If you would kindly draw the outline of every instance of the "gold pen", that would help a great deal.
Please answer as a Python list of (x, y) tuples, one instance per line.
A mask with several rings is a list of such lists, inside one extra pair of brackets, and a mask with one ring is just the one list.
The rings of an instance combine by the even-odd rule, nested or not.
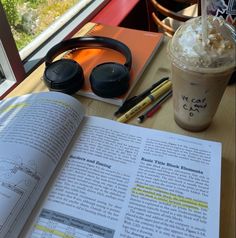
[(132, 118), (134, 116), (152, 102), (159, 97), (169, 90), (171, 88), (172, 84), (170, 80), (167, 80), (161, 84), (156, 88), (151, 91), (150, 95), (149, 95), (136, 105), (128, 111), (123, 115), (116, 120), (119, 122), (125, 122)]

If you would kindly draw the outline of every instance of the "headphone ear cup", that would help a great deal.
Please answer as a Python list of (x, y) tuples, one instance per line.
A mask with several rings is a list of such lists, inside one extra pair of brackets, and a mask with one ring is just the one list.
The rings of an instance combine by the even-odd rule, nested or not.
[(66, 59), (62, 59), (52, 63), (48, 66), (46, 68), (44, 72), (44, 81), (47, 86), (51, 91), (55, 91), (62, 92), (68, 94), (72, 94), (79, 90), (83, 86), (84, 80), (84, 76), (82, 67), (75, 61), (74, 60)]
[(90, 75), (90, 81), (91, 87), (94, 93), (99, 96), (102, 97), (108, 98), (115, 97), (119, 96), (123, 94), (128, 90), (129, 86), (129, 82), (130, 78), (129, 71), (124, 65), (118, 63), (111, 62), (107, 63), (100, 64), (93, 69)]

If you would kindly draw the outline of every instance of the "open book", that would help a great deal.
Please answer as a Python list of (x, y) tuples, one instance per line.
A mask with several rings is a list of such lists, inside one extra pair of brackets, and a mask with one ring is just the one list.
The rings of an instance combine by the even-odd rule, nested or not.
[(75, 98), (61, 93), (51, 92), (44, 92), (8, 99), (0, 103), (0, 238), (28, 237), (101, 238), (134, 238), (141, 237), (150, 238), (185, 237), (200, 238), (219, 237), (220, 178), (221, 164), (221, 143), (208, 141), (161, 131), (124, 124), (102, 118), (85, 116), (85, 111), (80, 103)]

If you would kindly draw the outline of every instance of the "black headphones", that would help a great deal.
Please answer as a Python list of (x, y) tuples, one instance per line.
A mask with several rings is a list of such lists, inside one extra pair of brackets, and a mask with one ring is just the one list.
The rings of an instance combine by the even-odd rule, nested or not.
[(97, 48), (104, 47), (113, 49), (121, 53), (125, 56), (126, 60), (125, 65), (113, 62), (103, 63), (96, 66), (92, 71), (90, 75), (90, 79), (91, 88), (96, 95), (107, 98), (120, 96), (128, 90), (130, 77), (129, 72), (131, 68), (132, 60), (131, 50), (123, 43), (117, 40), (105, 37), (95, 36), (97, 37), (82, 37), (74, 38), (60, 42), (49, 50), (45, 58), (46, 68), (44, 72), (44, 81), (50, 90), (72, 94), (79, 90), (83, 86), (84, 80), (83, 68), (75, 61), (71, 59), (61, 59), (53, 62), (56, 56), (66, 51), (81, 48)]

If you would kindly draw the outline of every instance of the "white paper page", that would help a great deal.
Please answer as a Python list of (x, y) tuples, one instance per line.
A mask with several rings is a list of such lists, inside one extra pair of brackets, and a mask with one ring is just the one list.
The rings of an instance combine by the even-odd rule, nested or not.
[(221, 144), (158, 131), (131, 126), (100, 118), (88, 117), (81, 125), (81, 130), (70, 153), (64, 168), (58, 178), (46, 201), (34, 227), (33, 233), (28, 237), (39, 238), (50, 236), (52, 238), (60, 237), (81, 238), (89, 237), (94, 238), (116, 238), (123, 237), (130, 238), (143, 237), (147, 238), (186, 237), (201, 238), (218, 237), (219, 231), (219, 209), (221, 154)]
[(6, 100), (0, 102), (0, 204), (0, 237), (17, 237), (32, 209), (35, 205), (38, 199), (40, 194), (48, 181), (59, 160), (73, 136), (84, 114), (84, 112), (78, 101), (73, 98), (63, 94), (55, 93), (46, 93), (34, 94)]

